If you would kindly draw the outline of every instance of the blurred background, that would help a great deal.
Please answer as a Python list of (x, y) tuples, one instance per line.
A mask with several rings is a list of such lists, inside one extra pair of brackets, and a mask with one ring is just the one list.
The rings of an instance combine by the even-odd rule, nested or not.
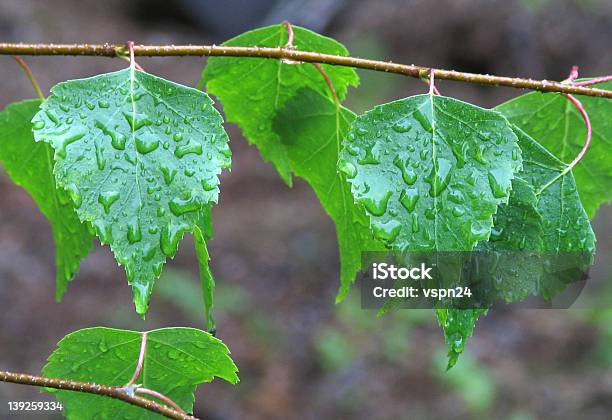
[[(217, 278), (216, 316), (219, 336), (229, 346), (240, 371), (241, 382), (235, 387), (220, 380), (198, 387), (195, 413), (208, 420), (253, 419), (484, 419), (607, 419), (612, 411), (612, 310), (497, 310), (482, 319), (456, 367), (445, 373), (445, 347), (433, 313), (425, 310), (401, 311), (378, 320), (373, 311), (360, 310), (358, 293), (353, 293), (343, 304), (333, 305), (338, 283), (338, 258), (334, 227), (307, 186), (298, 179), (293, 189), (286, 187), (269, 164), (262, 162), (255, 148), (247, 145), (236, 126), (228, 126), (234, 156), (232, 173), (223, 173), (220, 203), (213, 209), (215, 236), (211, 242), (212, 266)], [(352, 1), (342, 0), (228, 0), (133, 0), (0, 0), (0, 40), (11, 42), (134, 42), (148, 44), (219, 43), (245, 30), (287, 19), (343, 41), (353, 55), (475, 72), (563, 80), (574, 63), (580, 65), (582, 77), (612, 73), (612, 3), (608, 0), (409, 0)], [(95, 246), (60, 305), (54, 302), (54, 252), (50, 228), (28, 195), (0, 172), (0, 369), (38, 373), (55, 345), (66, 333), (85, 327), (102, 326), (142, 330), (168, 326), (203, 326), (196, 262), (191, 237), (185, 239), (175, 260), (168, 263), (155, 289), (146, 323), (135, 314), (125, 276), (106, 247)], [(120, 69), (125, 62), (106, 58), (28, 57), (27, 61), (45, 92), (57, 82)], [(382, 102), (422, 92), (427, 88), (420, 81), (399, 76), (361, 71), (362, 87), (349, 95), (348, 105), (358, 113)], [(191, 86), (197, 82), (205, 60), (199, 58), (139, 58), (139, 63), (151, 73)], [(10, 57), (0, 57), (0, 106), (35, 95), (25, 76)], [(517, 90), (438, 82), (442, 93), (490, 107), (523, 92)], [(35, 388), (0, 383), (0, 419), (10, 418), (5, 401), (52, 399)], [(593, 224), (598, 237), (598, 261), (612, 254), (612, 208), (602, 208)], [(40, 418), (59, 418), (59, 414), (32, 414)], [(608, 302), (612, 302), (612, 289), (607, 287)]]

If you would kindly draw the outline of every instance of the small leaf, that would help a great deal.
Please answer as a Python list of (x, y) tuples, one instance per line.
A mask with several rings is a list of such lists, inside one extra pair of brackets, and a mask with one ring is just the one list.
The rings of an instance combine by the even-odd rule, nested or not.
[[(545, 93), (533, 92), (517, 97), (495, 108), (501, 112), (513, 123), (538, 142), (564, 163), (570, 163), (578, 154), (585, 142), (586, 131), (584, 122), (579, 112), (569, 100), (556, 93)], [(591, 144), (583, 158), (572, 170), (581, 200), (590, 218), (594, 217), (599, 205), (612, 201), (612, 160), (609, 153), (612, 142), (612, 103), (609, 99), (583, 96), (578, 96), (589, 116), (593, 129)], [(612, 89), (612, 81), (594, 86), (603, 89)]]
[(137, 312), (144, 315), (155, 279), (159, 277), (167, 257), (173, 257), (184, 234), (194, 230), (202, 209), (218, 199), (218, 174), (231, 163), (227, 136), (222, 126), (222, 119), (205, 93), (129, 68), (121, 71), (58, 84), (33, 120), (35, 140), (50, 143), (55, 150), (55, 177), (59, 185), (71, 191), (80, 219), (93, 225), (102, 243), (110, 244), (118, 262), (125, 266), (129, 283), (132, 287)]
[[(198, 384), (212, 381), (216, 376), (234, 384), (238, 382), (237, 368), (229, 356), (229, 351), (223, 343), (206, 332), (191, 328), (164, 328), (147, 332), (147, 344), (142, 371), (136, 382), (139, 386), (157, 391), (167, 396), (188, 412), (193, 412), (194, 393)], [(96, 327), (80, 330), (69, 334), (60, 341), (57, 348), (50, 356), (43, 370), (45, 376), (121, 387), (126, 385), (134, 373), (141, 347), (142, 333), (133, 331)], [(164, 418), (143, 409), (112, 398), (75, 392), (48, 389), (65, 407), (68, 419), (99, 418), (120, 418), (141, 419)]]
[(341, 287), (338, 293), (337, 302), (343, 299), (361, 267), (361, 252), (385, 249), (382, 244), (374, 240), (368, 224), (364, 209), (355, 203), (350, 192), (350, 187), (343, 173), (337, 171), (336, 166), (344, 138), (355, 115), (348, 109), (337, 105), (328, 97), (309, 89), (299, 90), (295, 97), (288, 101), (283, 109), (278, 113), (273, 126), (281, 139), (289, 160), (291, 170), (298, 176), (306, 180), (315, 192), (323, 207), (335, 223), (339, 246), (341, 265)]
[(471, 251), (478, 241), (488, 239), (497, 207), (507, 202), (514, 173), (521, 168), (521, 157), (516, 137), (506, 119), (497, 112), (480, 108), (451, 98), (429, 95), (418, 95), (379, 106), (359, 117), (353, 122), (346, 146), (340, 156), (339, 169), (345, 173), (350, 183), (353, 196), (368, 212), (375, 235), (394, 249), (402, 251)]
[(0, 158), (8, 174), (13, 181), (24, 188), (32, 197), (51, 225), (56, 249), (56, 300), (60, 300), (65, 292), (68, 283), (76, 275), (81, 260), (87, 256), (91, 248), (93, 237), (85, 225), (81, 223), (75, 212), (74, 206), (67, 192), (57, 188), (53, 173), (53, 151), (48, 144), (34, 142), (31, 120), (38, 110), (41, 100), (29, 100), (9, 105), (0, 114)]
[[(291, 165), (285, 149), (279, 146), (280, 140), (273, 130), (272, 124), (275, 116), (283, 107), (287, 101), (303, 88), (309, 88), (327, 96), (330, 92), (322, 76), (311, 63), (291, 64), (282, 61), (262, 58), (210, 57), (203, 73), (200, 85), (206, 83), (207, 90), (218, 97), (222, 103), (227, 120), (238, 124), (249, 142), (256, 144), (264, 159), (273, 163), (280, 175), (287, 184), (291, 185)], [(286, 46), (288, 34), (286, 26), (281, 24), (265, 27), (244, 33), (224, 43), (228, 46), (249, 46), (272, 47)], [(338, 55), (348, 55), (346, 48), (335, 40), (317, 34), (301, 27), (293, 26), (295, 38), (294, 43), (296, 49)], [(341, 101), (346, 96), (348, 85), (357, 86), (359, 79), (354, 69), (346, 67), (322, 64), (323, 69), (327, 72)]]

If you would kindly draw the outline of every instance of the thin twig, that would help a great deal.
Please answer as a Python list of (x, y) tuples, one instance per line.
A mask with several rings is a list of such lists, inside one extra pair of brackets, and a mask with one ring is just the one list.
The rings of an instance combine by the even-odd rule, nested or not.
[(177, 411), (181, 413), (186, 414), (184, 410), (176, 403), (168, 397), (156, 391), (146, 388), (140, 387), (135, 388), (135, 393), (138, 393), (152, 396), (166, 403), (171, 406)]
[(172, 419), (181, 420), (197, 420), (197, 418), (149, 399), (127, 393), (126, 390), (120, 387), (101, 385), (93, 383), (84, 382), (53, 378), (30, 375), (28, 374), (0, 371), (0, 382), (6, 382), (71, 391), (79, 392), (111, 397), (142, 408), (165, 416)]
[(142, 332), (142, 339), (141, 344), (140, 351), (136, 367), (133, 375), (129, 382), (124, 387), (129, 387), (135, 384), (136, 381), (139, 377), (141, 373), (143, 366), (147, 343), (147, 332)]
[[(428, 71), (428, 67), (409, 65), (359, 58), (318, 53), (285, 48), (221, 46), (173, 45), (158, 46), (148, 45), (134, 46), (134, 56), (226, 56), (280, 59), (336, 65), (401, 74), (413, 77), (420, 78), (420, 71)], [(538, 80), (478, 74), (440, 69), (435, 69), (436, 79), (441, 80), (452, 80), (476, 84), (499, 86), (536, 90), (546, 92), (555, 92), (612, 98), (612, 91), (592, 88), (544, 80)], [(126, 46), (113, 44), (28, 44), (0, 43), (0, 55), (81, 55), (115, 57), (118, 51), (124, 51)]]
[(21, 57), (17, 56), (12, 56), (16, 61), (22, 68), (29, 79), (39, 99), (43, 101), (46, 100), (31, 70), (27, 64)]

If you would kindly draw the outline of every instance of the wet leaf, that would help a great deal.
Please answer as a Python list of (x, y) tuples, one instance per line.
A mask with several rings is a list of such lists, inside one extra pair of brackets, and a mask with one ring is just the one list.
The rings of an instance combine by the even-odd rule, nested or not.
[[(199, 384), (212, 381), (216, 376), (234, 384), (238, 382), (237, 368), (229, 356), (229, 350), (223, 343), (206, 332), (191, 328), (164, 328), (148, 332), (146, 351), (142, 371), (135, 383), (142, 387), (157, 391), (167, 396), (187, 412), (193, 411), (195, 389)], [(57, 348), (50, 356), (43, 370), (44, 376), (122, 387), (128, 383), (135, 371), (142, 341), (142, 332), (96, 327), (80, 330), (69, 334), (60, 341)], [(115, 399), (97, 395), (48, 389), (64, 405), (68, 419), (101, 418), (120, 418), (139, 419), (164, 418), (148, 411)]]
[(379, 106), (359, 117), (353, 122), (346, 146), (340, 155), (339, 168), (348, 178), (354, 199), (366, 208), (375, 235), (394, 249), (402, 251), (471, 251), (477, 242), (488, 239), (497, 207), (507, 202), (514, 173), (521, 168), (521, 156), (516, 137), (506, 119), (497, 112), (480, 108), (452, 98), (427, 95), (418, 95)]
[(0, 159), (7, 173), (14, 182), (24, 188), (32, 197), (51, 225), (56, 251), (56, 299), (60, 300), (65, 292), (68, 283), (77, 273), (81, 260), (87, 256), (92, 244), (93, 236), (80, 221), (75, 212), (74, 206), (67, 192), (57, 187), (53, 174), (53, 151), (48, 144), (34, 142), (31, 120), (38, 110), (41, 100), (29, 100), (18, 103), (9, 104), (0, 114)]
[(230, 152), (227, 136), (222, 126), (222, 119), (205, 93), (129, 68), (121, 71), (57, 84), (33, 121), (35, 140), (49, 143), (55, 150), (55, 177), (58, 184), (70, 192), (80, 219), (93, 225), (101, 242), (110, 245), (117, 261), (125, 267), (138, 313), (145, 314), (154, 282), (159, 276), (167, 257), (173, 257), (184, 234), (193, 231), (203, 208), (218, 199), (218, 174), (230, 165)]
[[(496, 109), (503, 113), (509, 120), (542, 145), (561, 161), (568, 164), (576, 157), (584, 144), (586, 136), (585, 124), (578, 110), (564, 97), (556, 93), (545, 93), (533, 92), (518, 97), (498, 106)], [(589, 217), (593, 218), (599, 206), (612, 200), (612, 163), (609, 152), (612, 145), (612, 101), (604, 98), (577, 96), (584, 106), (592, 123), (593, 134), (589, 149), (583, 158), (573, 169), (573, 173), (580, 197)], [(603, 89), (612, 89), (612, 81), (592, 86)]]
[[(202, 76), (201, 85), (206, 84), (207, 91), (217, 96), (223, 105), (227, 120), (238, 124), (250, 143), (256, 144), (263, 158), (273, 164), (286, 183), (291, 184), (291, 166), (285, 148), (279, 147), (280, 140), (272, 126), (274, 117), (284, 107), (285, 103), (301, 89), (308, 88), (316, 91), (326, 96), (331, 95), (324, 79), (311, 63), (298, 64), (262, 58), (218, 57), (210, 57)], [(228, 46), (250, 46), (273, 47), (285, 46), (287, 42), (287, 29), (285, 25), (273, 25), (244, 33), (224, 43)], [(317, 34), (301, 27), (293, 26), (295, 36), (294, 45), (297, 50), (311, 51), (337, 55), (348, 55), (346, 48), (335, 40)], [(353, 68), (321, 64), (330, 77), (340, 100), (345, 97), (349, 86), (357, 86), (359, 78)]]

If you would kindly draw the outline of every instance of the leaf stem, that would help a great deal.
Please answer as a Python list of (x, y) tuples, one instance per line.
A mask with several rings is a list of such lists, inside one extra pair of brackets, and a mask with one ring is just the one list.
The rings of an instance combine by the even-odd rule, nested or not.
[[(138, 45), (134, 47), (134, 56), (224, 56), (280, 59), (336, 65), (401, 74), (419, 79), (421, 71), (428, 71), (428, 67), (395, 63), (390, 62), (296, 50), (283, 47), (272, 48), (268, 47), (249, 47), (206, 45)], [(612, 91), (550, 81), (479, 74), (440, 69), (434, 69), (438, 80), (451, 80), (475, 84), (510, 87), (524, 89), (529, 89), (547, 92), (555, 92), (612, 98)], [(109, 44), (44, 44), (0, 43), (0, 55), (81, 55), (115, 57), (118, 51), (125, 51), (125, 45)]]
[(29, 79), (38, 97), (42, 101), (46, 100), (31, 70), (25, 61), (20, 57), (15, 55), (13, 57), (16, 61), (21, 67), (24, 71), (26, 75)]
[(123, 388), (92, 383), (61, 379), (30, 375), (29, 374), (0, 371), (0, 382), (6, 382), (71, 391), (86, 393), (104, 396), (120, 400), (172, 419), (181, 420), (197, 420), (197, 418), (149, 399), (130, 394)]
[(439, 91), (435, 85), (435, 69), (431, 68), (429, 71), (429, 83), (428, 81), (429, 87), (429, 95), (440, 95)]
[(312, 63), (314, 66), (319, 72), (323, 77), (333, 97), (334, 101), (334, 103), (338, 106), (340, 105), (340, 101), (332, 81), (331, 79), (323, 67), (318, 63)]
[(181, 413), (186, 414), (184, 410), (176, 403), (171, 399), (163, 394), (153, 390), (146, 388), (140, 387), (135, 388), (135, 393), (138, 393), (152, 396), (160, 400), (173, 407), (177, 411)]
[[(584, 121), (586, 128), (586, 139), (584, 144), (580, 151), (573, 161), (568, 164), (559, 175), (556, 176), (548, 182), (536, 192), (536, 196), (540, 195), (545, 190), (551, 185), (571, 171), (580, 161), (584, 156), (590, 146), (592, 135), (592, 128), (589, 116), (581, 102), (576, 98), (573, 95), (564, 93), (563, 95), (575, 106), (580, 113)], [(568, 78), (562, 83), (567, 83), (571, 85), (575, 85), (575, 81), (578, 77), (578, 72), (579, 70), (577, 66), (572, 66)]]
[(139, 377), (141, 373), (143, 366), (147, 343), (147, 332), (143, 332), (142, 337), (141, 346), (136, 368), (132, 377), (129, 382), (124, 387), (129, 387), (135, 384), (135, 382)]
[(562, 174), (564, 175), (570, 171), (578, 164), (585, 154), (589, 148), (592, 136), (592, 128), (589, 116), (581, 102), (572, 95), (570, 94), (563, 94), (567, 99), (571, 101), (573, 105), (577, 108), (581, 115), (585, 123), (587, 133), (585, 142), (582, 148), (578, 154), (575, 158), (565, 169)]
[(583, 81), (575, 82), (574, 83), (575, 86), (587, 86), (595, 84), (604, 83), (602, 82), (612, 81), (612, 75), (607, 75), (609, 76), (605, 76)]
[(127, 43), (126, 43), (129, 53), (129, 58), (123, 55), (120, 55), (120, 57), (127, 58), (130, 64), (130, 67), (133, 67), (139, 70), (144, 72), (144, 69), (135, 61), (134, 56), (134, 42), (132, 41), (127, 41)]

